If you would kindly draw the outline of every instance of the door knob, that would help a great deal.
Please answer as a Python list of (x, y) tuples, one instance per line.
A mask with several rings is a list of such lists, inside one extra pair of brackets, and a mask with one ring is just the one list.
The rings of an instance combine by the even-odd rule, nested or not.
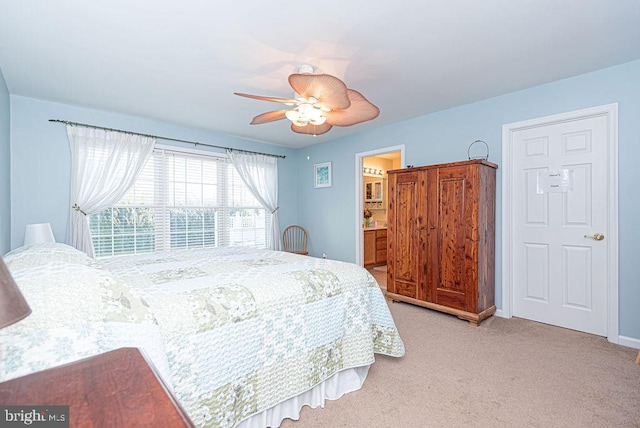
[(583, 237), (588, 238), (592, 238), (598, 241), (601, 241), (605, 239), (605, 237), (603, 234), (599, 233), (596, 233), (592, 235), (586, 235)]

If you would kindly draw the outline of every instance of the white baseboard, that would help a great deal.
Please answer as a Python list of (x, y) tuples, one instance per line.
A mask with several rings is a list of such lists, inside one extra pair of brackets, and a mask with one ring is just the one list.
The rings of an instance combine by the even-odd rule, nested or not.
[[(640, 339), (619, 335), (617, 344), (628, 347), (636, 349), (640, 349)], [(502, 318), (506, 318), (504, 312), (500, 309), (496, 309), (494, 316)]]
[(620, 335), (618, 337), (618, 344), (624, 346), (633, 348), (638, 349), (640, 349), (640, 339), (633, 338)]

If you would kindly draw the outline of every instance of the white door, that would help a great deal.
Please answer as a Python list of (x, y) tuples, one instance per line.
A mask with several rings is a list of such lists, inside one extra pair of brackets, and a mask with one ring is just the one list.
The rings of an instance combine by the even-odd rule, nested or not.
[(610, 169), (611, 122), (608, 114), (566, 119), (513, 130), (511, 134), (511, 255), (512, 271), (511, 278), (513, 315), (533, 320), (599, 335), (607, 336), (608, 308), (610, 267), (608, 261), (610, 239), (610, 184), (614, 173)]

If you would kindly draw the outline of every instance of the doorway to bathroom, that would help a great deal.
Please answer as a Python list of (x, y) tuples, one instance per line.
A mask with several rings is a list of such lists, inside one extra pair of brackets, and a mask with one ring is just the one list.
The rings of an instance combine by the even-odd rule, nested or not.
[(381, 285), (386, 282), (386, 253), (387, 249), (386, 234), (388, 202), (387, 197), (387, 171), (405, 167), (404, 150), (404, 145), (399, 145), (356, 154), (356, 171), (355, 175), (356, 201), (355, 219), (356, 225), (356, 263), (369, 269)]

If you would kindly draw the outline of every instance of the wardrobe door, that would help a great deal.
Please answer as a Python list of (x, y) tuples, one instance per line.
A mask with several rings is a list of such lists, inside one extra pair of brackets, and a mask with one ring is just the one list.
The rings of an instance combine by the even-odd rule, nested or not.
[(425, 222), (426, 206), (426, 171), (403, 171), (398, 173), (389, 175), (389, 202), (387, 248), (388, 282), (387, 287), (389, 292), (420, 300), (426, 300), (426, 226)]
[(477, 308), (477, 200), (478, 196), (477, 181), (477, 168), (473, 166), (446, 166), (432, 172), (434, 178), (430, 182), (429, 194), (430, 200), (429, 223), (430, 232), (429, 241), (429, 280), (429, 301), (441, 305), (466, 311), (475, 312)]

